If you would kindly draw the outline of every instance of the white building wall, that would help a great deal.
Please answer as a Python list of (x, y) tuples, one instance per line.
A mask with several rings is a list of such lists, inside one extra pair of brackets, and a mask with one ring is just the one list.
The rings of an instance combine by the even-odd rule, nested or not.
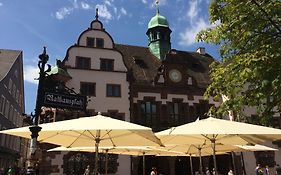
[[(78, 93), (80, 92), (80, 82), (95, 83), (96, 88), (96, 92), (95, 96), (90, 96), (88, 104), (87, 109), (93, 109), (97, 112), (105, 113), (109, 110), (117, 110), (121, 113), (125, 113), (125, 120), (128, 121), (130, 120), (129, 104), (129, 84), (126, 79), (127, 75), (127, 69), (123, 61), (123, 58), (120, 52), (119, 52), (113, 48), (114, 44), (112, 38), (103, 30), (100, 22), (95, 21), (91, 24), (92, 30), (87, 30), (79, 37), (78, 44), (69, 48), (65, 62), (65, 66), (69, 68), (67, 70), (72, 78), (66, 84), (67, 87), (72, 88)], [(118, 160), (119, 164), (118, 169), (116, 175), (130, 175), (130, 156), (119, 156)], [(121, 97), (106, 97), (106, 84), (121, 84)], [(90, 70), (82, 69), (76, 69), (76, 56), (91, 58), (91, 65)], [(87, 37), (98, 38), (104, 38), (104, 48), (90, 47), (86, 47)], [(114, 71), (100, 71), (100, 59), (110, 59), (114, 60)]]
[[(255, 156), (253, 152), (248, 152), (244, 153), (244, 158), (246, 174), (249, 175), (255, 175), (255, 170), (254, 172), (256, 165), (256, 160)], [(249, 116), (257, 114), (257, 111), (255, 107), (252, 107), (246, 106), (243, 111), (245, 115), (251, 117)], [(276, 164), (277, 164), (281, 165), (281, 154), (280, 149), (279, 151), (275, 151), (275, 160)], [(264, 145), (278, 149), (277, 145), (272, 144), (272, 142), (271, 142), (260, 143), (263, 145)], [(275, 169), (274, 167), (270, 167), (270, 173), (273, 174), (275, 173)], [(276, 113), (275, 117), (279, 117), (279, 114)]]

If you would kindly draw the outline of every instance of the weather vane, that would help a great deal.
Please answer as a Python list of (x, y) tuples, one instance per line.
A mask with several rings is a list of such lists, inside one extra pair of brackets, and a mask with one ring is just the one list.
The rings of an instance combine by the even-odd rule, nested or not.
[(157, 13), (159, 13), (159, 0), (157, 0), (155, 1)]
[(98, 13), (98, 8), (96, 8), (96, 15), (95, 16), (96, 20), (98, 20), (98, 16), (99, 18)]

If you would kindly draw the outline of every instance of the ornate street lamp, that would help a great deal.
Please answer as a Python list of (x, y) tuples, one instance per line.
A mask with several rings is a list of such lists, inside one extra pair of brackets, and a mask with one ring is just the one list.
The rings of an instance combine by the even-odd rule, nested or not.
[[(39, 134), (37, 134), (41, 131), (41, 127), (38, 126), (39, 117), (42, 111), (43, 100), (44, 94), (44, 83), (46, 76), (47, 72), (51, 71), (51, 67), (47, 62), (49, 58), (49, 57), (46, 52), (46, 47), (44, 47), (43, 53), (39, 55), (38, 67), (40, 71), (39, 74), (39, 79), (38, 85), (36, 102), (35, 113), (32, 117), (33, 121), (33, 125), (29, 127), (31, 134), (30, 150), (29, 155), (29, 164), (27, 170), (27, 175), (35, 175), (36, 173), (35, 167), (37, 162), (34, 158), (33, 158), (36, 152), (37, 148), (37, 139)], [(48, 67), (46, 71), (45, 69), (46, 63)]]

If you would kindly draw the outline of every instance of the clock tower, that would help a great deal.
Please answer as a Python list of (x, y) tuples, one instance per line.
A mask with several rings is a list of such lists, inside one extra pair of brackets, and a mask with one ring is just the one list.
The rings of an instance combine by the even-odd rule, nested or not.
[(148, 24), (148, 29), (146, 33), (146, 34), (148, 37), (148, 45), (151, 52), (152, 53), (158, 58), (161, 60), (163, 60), (165, 59), (165, 55), (168, 53), (171, 48), (170, 35), (172, 31), (170, 30), (168, 22), (166, 18), (160, 14), (158, 7), (158, 2), (157, 4), (157, 11), (155, 16), (151, 18), (151, 19)]

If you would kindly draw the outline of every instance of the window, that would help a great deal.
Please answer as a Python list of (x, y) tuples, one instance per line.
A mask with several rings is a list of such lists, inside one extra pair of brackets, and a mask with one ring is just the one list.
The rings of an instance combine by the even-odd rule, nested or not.
[(100, 70), (105, 71), (113, 71), (114, 69), (114, 60), (112, 59), (100, 59)]
[(10, 107), (10, 103), (7, 99), (5, 107), (5, 117), (8, 118), (9, 117)]
[(95, 45), (95, 38), (89, 37), (87, 37), (87, 39), (86, 43), (87, 41), (86, 46), (89, 47), (94, 47)]
[(9, 79), (9, 82), (8, 89), (11, 94), (12, 90), (13, 83), (12, 79)]
[(16, 95), (16, 100), (18, 104), (19, 102), (19, 90), (17, 90)]
[(14, 123), (13, 118), (14, 113), (14, 109), (13, 105), (10, 105), (10, 107), (8, 119), (13, 123)]
[(90, 69), (91, 63), (91, 59), (87, 57), (76, 57), (76, 68), (83, 69)]
[(90, 96), (94, 96), (96, 95), (95, 92), (95, 83), (89, 83), (81, 82), (80, 85), (80, 91), (82, 95)]
[(4, 114), (5, 102), (5, 97), (3, 96), (1, 96), (0, 103), (0, 113)]
[(174, 103), (170, 103), (169, 102), (168, 107), (170, 118), (171, 124), (176, 125), (183, 124), (184, 122), (183, 108), (183, 104), (178, 102), (172, 102)]
[(196, 115), (197, 119), (199, 117), (200, 119), (207, 118), (207, 113), (210, 107), (207, 101), (200, 100), (199, 104), (195, 104), (196, 110)]
[(143, 118), (143, 124), (150, 127), (155, 127), (157, 123), (156, 114), (156, 103), (148, 101), (146, 102), (141, 103), (141, 115)]
[(121, 97), (121, 85), (111, 84), (107, 84), (106, 89), (106, 93), (107, 97)]
[(12, 95), (15, 99), (16, 97), (16, 84), (14, 82), (12, 89)]
[(104, 39), (100, 38), (96, 38), (96, 47), (101, 48), (105, 47), (104, 46)]

